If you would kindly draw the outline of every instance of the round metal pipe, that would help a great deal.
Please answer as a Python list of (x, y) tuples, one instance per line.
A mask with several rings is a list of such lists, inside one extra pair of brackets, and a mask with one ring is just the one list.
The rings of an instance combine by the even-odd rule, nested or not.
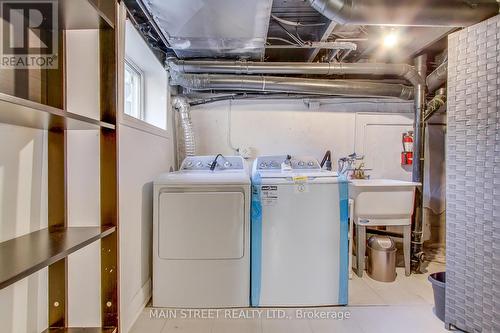
[(441, 88), (442, 89), (437, 90), (435, 95), (432, 100), (430, 100), (427, 104), (427, 108), (423, 121), (425, 122), (429, 120), (438, 110), (446, 104), (446, 93), (445, 89)]
[(447, 79), (448, 66), (448, 62), (446, 61), (440, 65), (432, 72), (427, 76), (426, 81), (428, 92), (431, 93), (433, 92), (440, 87), (444, 85)]
[(185, 73), (207, 73), (230, 74), (300, 74), (323, 75), (391, 75), (403, 77), (413, 85), (422, 84), (426, 83), (417, 72), (413, 66), (406, 64), (364, 63), (316, 63), (294, 62), (262, 62), (240, 61), (205, 61), (168, 59), (167, 64), (173, 71)]
[[(423, 123), (422, 121), (425, 110), (425, 84), (420, 84), (416, 86), (415, 93), (415, 108), (414, 131), (414, 141), (412, 171), (412, 180), (415, 182), (421, 182), (422, 178), (421, 158), (423, 157), (422, 151), (423, 147), (423, 136), (422, 132), (423, 128)], [(415, 60), (415, 66), (420, 77), (425, 77), (426, 71), (426, 55), (420, 55)]]
[(307, 0), (310, 6), (331, 20), (341, 24), (368, 25), (389, 25), (412, 26), (434, 26), (457, 27), (466, 27), (498, 14), (498, 5), (495, 0), (487, 1), (439, 0), (388, 0), (384, 1), (376, 0)]
[(413, 98), (413, 87), (397, 84), (376, 83), (360, 81), (340, 80), (322, 80), (287, 77), (265, 76), (229, 75), (205, 74), (176, 74), (172, 75), (172, 83), (179, 85), (192, 90), (210, 90), (255, 91), (278, 92), (323, 95), (332, 95), (362, 97), (390, 97), (408, 100)]
[[(424, 138), (424, 131), (423, 120), (425, 112), (425, 96), (426, 88), (425, 84), (418, 84), (415, 88), (415, 107), (414, 130), (413, 158), (412, 169), (412, 181), (422, 183), (423, 177)], [(423, 244), (422, 240), (423, 230), (423, 186), (417, 186), (415, 191), (414, 210), (412, 228), (412, 244), (411, 251), (412, 255), (411, 262), (413, 272), (420, 272), (421, 259), (423, 258)], [(427, 55), (419, 55), (415, 60), (415, 66), (420, 76), (425, 77), (427, 69), (426, 65)]]

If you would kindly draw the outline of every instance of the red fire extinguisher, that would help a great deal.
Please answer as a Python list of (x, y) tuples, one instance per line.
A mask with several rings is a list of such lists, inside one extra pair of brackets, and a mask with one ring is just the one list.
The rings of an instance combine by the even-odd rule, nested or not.
[(401, 164), (404, 165), (411, 165), (413, 161), (413, 131), (409, 131), (402, 134), (403, 153), (402, 151), (401, 155)]

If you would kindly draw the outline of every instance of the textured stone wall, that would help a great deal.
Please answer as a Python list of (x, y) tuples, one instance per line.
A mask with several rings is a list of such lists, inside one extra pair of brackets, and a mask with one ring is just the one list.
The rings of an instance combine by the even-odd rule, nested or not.
[(500, 112), (500, 15), (486, 21), (450, 35), (449, 42), (448, 105), (447, 176), (447, 255), (446, 322), (468, 332), (500, 332), (500, 152)]

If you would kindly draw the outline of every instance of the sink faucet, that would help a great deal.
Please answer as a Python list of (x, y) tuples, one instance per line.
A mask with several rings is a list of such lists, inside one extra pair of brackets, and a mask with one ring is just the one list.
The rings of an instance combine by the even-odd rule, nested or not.
[(355, 152), (345, 157), (340, 158), (338, 162), (338, 170), (339, 174), (347, 175), (349, 172), (353, 172), (351, 176), (356, 179), (367, 179), (369, 176), (365, 174), (365, 171), (371, 170), (364, 167), (364, 162), (361, 162), (358, 167), (356, 165), (358, 161), (363, 161), (365, 155), (359, 155)]
[(364, 167), (364, 163), (363, 161), (360, 165), (354, 168), (352, 176), (353, 179), (369, 179), (369, 175), (366, 175), (364, 171), (369, 170)]

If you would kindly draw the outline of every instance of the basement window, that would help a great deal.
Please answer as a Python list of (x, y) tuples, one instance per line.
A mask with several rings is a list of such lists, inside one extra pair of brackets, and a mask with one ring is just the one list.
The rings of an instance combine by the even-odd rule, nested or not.
[(145, 120), (145, 117), (143, 105), (143, 76), (142, 72), (139, 67), (134, 64), (131, 60), (127, 59), (125, 60), (124, 91), (125, 89), (124, 103), (124, 113), (130, 116), (141, 120)]
[(167, 137), (168, 88), (168, 81), (167, 74), (162, 64), (157, 58), (148, 46), (141, 35), (129, 20), (126, 21), (125, 42), (125, 61), (123, 74), (124, 78), (122, 85), (124, 92), (123, 114), (119, 122), (125, 125), (146, 132), (164, 137)]

